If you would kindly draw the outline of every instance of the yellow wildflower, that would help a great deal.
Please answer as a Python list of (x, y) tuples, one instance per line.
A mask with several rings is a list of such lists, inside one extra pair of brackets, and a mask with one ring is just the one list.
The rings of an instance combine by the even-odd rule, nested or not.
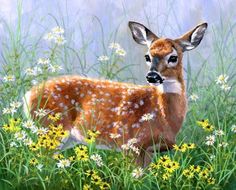
[(205, 120), (197, 121), (197, 124), (203, 128), (204, 130), (209, 131), (213, 131), (214, 130), (214, 126), (210, 124), (208, 119)]
[(193, 171), (192, 171), (188, 169), (184, 169), (183, 171), (183, 175), (189, 179), (193, 178), (194, 176), (194, 175)]
[(82, 152), (79, 154), (77, 154), (77, 159), (80, 161), (88, 161), (89, 160), (89, 156), (86, 152)]
[(110, 189), (110, 185), (106, 182), (101, 182), (103, 183), (99, 186), (101, 190), (105, 190)]
[(91, 144), (95, 142), (95, 138), (91, 136), (87, 136), (87, 138), (85, 138), (85, 142), (89, 144)]
[(69, 159), (71, 162), (76, 160), (76, 157), (74, 156), (70, 156)]
[(86, 184), (83, 186), (83, 190), (92, 190), (92, 187), (90, 185)]
[(29, 163), (34, 166), (37, 164), (38, 164), (38, 160), (36, 158), (32, 158)]
[(166, 164), (170, 162), (171, 160), (169, 156), (165, 155), (163, 156), (161, 156), (158, 161), (159, 163), (163, 165), (164, 164)]
[(172, 173), (176, 170), (175, 169), (172, 165), (170, 161), (169, 163), (165, 164), (164, 167), (165, 171), (167, 171), (168, 173)]
[(208, 178), (207, 182), (210, 184), (213, 184), (211, 185), (215, 184), (215, 179), (213, 178)]
[(91, 177), (95, 175), (97, 175), (97, 171), (93, 170), (88, 170), (84, 173), (88, 176), (86, 177)]
[(97, 136), (101, 134), (99, 131), (93, 130), (88, 130), (88, 133), (87, 131), (88, 136), (95, 138), (97, 138)]
[(172, 176), (168, 173), (164, 173), (162, 176), (163, 181), (164, 180), (167, 180)]
[(61, 113), (58, 113), (54, 114), (49, 114), (48, 119), (54, 122), (55, 122), (59, 121), (61, 117)]
[(201, 169), (200, 166), (196, 165), (191, 165), (190, 168), (191, 171), (199, 173)]
[(188, 149), (192, 149), (196, 148), (196, 145), (193, 143), (188, 143), (187, 146)]
[(83, 145), (79, 145), (79, 146), (74, 149), (74, 150), (76, 154), (80, 154), (88, 151), (88, 150), (87, 146)]
[(174, 169), (175, 170), (179, 168), (180, 167), (178, 162), (174, 161), (172, 161), (171, 164)]
[(152, 163), (149, 165), (150, 169), (160, 169), (161, 166), (160, 163)]
[(9, 124), (12, 125), (19, 125), (21, 121), (21, 119), (19, 118), (13, 118), (9, 119)]
[(175, 144), (174, 146), (173, 144), (173, 149), (176, 151), (180, 151), (180, 146), (179, 146)]
[(209, 174), (209, 171), (205, 169), (206, 170), (204, 170), (199, 173), (199, 177), (202, 178), (206, 178), (204, 179), (208, 178)]
[(101, 185), (102, 184), (102, 180), (101, 177), (100, 177), (97, 175), (93, 175), (92, 178), (91, 182), (96, 185)]
[(60, 142), (58, 141), (52, 140), (48, 140), (47, 143), (47, 147), (49, 150), (53, 150), (57, 148), (60, 144)]
[(63, 154), (57, 154), (59, 153), (53, 155), (53, 159), (58, 160), (60, 160), (64, 158)]
[(33, 151), (37, 151), (39, 149), (39, 145), (34, 143), (31, 143), (29, 147), (29, 149)]
[(181, 145), (179, 151), (184, 152), (186, 152), (187, 148), (187, 146), (185, 142), (182, 146)]

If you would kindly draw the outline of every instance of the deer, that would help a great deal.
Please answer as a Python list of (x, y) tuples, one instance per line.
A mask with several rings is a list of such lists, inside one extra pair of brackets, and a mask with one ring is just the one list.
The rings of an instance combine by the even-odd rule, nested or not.
[[(182, 126), (186, 115), (187, 107), (187, 102), (185, 84), (183, 74), (183, 65), (182, 60), (184, 52), (196, 48), (200, 43), (204, 35), (207, 28), (207, 23), (203, 23), (198, 25), (193, 29), (176, 39), (172, 39), (159, 37), (141, 23), (130, 21), (128, 25), (135, 42), (148, 48), (147, 52), (144, 56), (149, 69), (146, 75), (147, 85), (140, 85), (128, 83), (115, 82), (107, 80), (94, 79), (77, 75), (65, 75), (49, 79), (38, 85), (32, 87), (24, 96), (24, 108), (26, 113), (31, 117), (36, 118), (35, 110), (40, 109), (50, 110), (51, 113), (63, 113), (60, 122), (63, 126), (65, 130), (68, 130), (70, 135), (63, 143), (61, 148), (70, 147), (76, 144), (86, 144), (85, 139), (86, 135), (84, 131), (90, 129), (99, 131), (100, 135), (97, 138), (97, 146), (106, 149), (112, 149), (115, 145), (119, 149), (131, 139), (136, 139), (135, 144), (141, 152), (137, 155), (137, 162), (142, 165), (147, 165), (151, 162), (154, 152), (158, 150), (160, 152), (172, 149), (176, 141), (176, 137)], [(46, 117), (42, 122), (45, 127), (47, 126), (49, 121)], [(149, 119), (143, 120), (142, 116), (149, 114)], [(115, 139), (110, 137), (113, 134), (120, 138)]]

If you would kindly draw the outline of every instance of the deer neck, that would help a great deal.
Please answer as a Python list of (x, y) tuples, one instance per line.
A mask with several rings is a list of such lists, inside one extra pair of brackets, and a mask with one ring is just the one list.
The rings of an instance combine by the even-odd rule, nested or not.
[(187, 104), (186, 97), (185, 89), (184, 80), (180, 79), (168, 78), (159, 86), (158, 87), (161, 92), (161, 97), (163, 105), (162, 110), (163, 108), (163, 113), (165, 116), (166, 124), (169, 129), (170, 127), (170, 130), (167, 135), (173, 136), (169, 138), (175, 138), (176, 135), (180, 129), (184, 120), (186, 113)]

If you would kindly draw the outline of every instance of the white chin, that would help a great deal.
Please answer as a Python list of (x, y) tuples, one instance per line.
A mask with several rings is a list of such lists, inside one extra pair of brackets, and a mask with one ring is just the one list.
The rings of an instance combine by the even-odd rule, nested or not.
[(162, 83), (150, 83), (148, 82), (149, 85), (154, 86), (158, 86)]

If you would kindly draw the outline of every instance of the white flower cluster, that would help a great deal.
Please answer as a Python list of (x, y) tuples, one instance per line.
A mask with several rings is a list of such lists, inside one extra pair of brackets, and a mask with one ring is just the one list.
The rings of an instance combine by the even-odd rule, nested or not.
[(14, 135), (15, 140), (17, 141), (17, 143), (16, 142), (14, 142), (14, 141), (10, 143), (10, 146), (13, 147), (18, 147), (18, 144), (16, 144), (18, 143), (22, 143), (26, 146), (28, 146), (32, 144), (33, 142), (33, 140), (29, 137), (28, 137), (26, 132), (21, 130), (21, 131), (16, 132)]
[(39, 75), (43, 73), (43, 68), (45, 71), (45, 69), (49, 72), (50, 72), (54, 73), (59, 71), (63, 69), (62, 68), (60, 65), (54, 64), (51, 63), (49, 58), (39, 58), (37, 62), (37, 66), (36, 66), (32, 68), (27, 68), (25, 72), (26, 75), (31, 76), (35, 76)]
[(224, 91), (228, 91), (232, 88), (227, 84), (229, 76), (225, 75), (226, 74), (221, 74), (221, 76), (220, 74), (216, 80), (216, 84), (220, 85), (220, 88)]
[(100, 167), (104, 165), (102, 159), (102, 157), (98, 154), (94, 154), (90, 156), (90, 159), (94, 161), (96, 164), (96, 165)]
[(16, 113), (18, 108), (22, 105), (22, 103), (17, 101), (12, 101), (14, 102), (10, 103), (10, 106), (5, 108), (4, 107), (2, 111), (3, 113), (4, 114), (12, 114)]
[(55, 27), (50, 31), (52, 32), (47, 33), (44, 37), (45, 40), (52, 41), (58, 45), (63, 45), (67, 42), (66, 41), (64, 37), (64, 29), (58, 26), (56, 27)]
[(122, 145), (121, 148), (124, 150), (131, 150), (138, 155), (140, 154), (140, 151), (138, 147), (134, 146), (134, 144), (138, 142), (138, 139), (136, 138), (131, 138), (133, 139), (129, 139), (127, 143)]
[(114, 43), (110, 43), (109, 47), (110, 49), (114, 49), (116, 54), (120, 56), (125, 56), (126, 55), (126, 51), (119, 45), (121, 44), (116, 43), (112, 42)]
[[(225, 135), (224, 131), (220, 129), (219, 130), (215, 130), (212, 135), (210, 135), (206, 137), (206, 141), (205, 144), (209, 146), (213, 146), (215, 143), (217, 139), (217, 137), (221, 137), (221, 136)], [(228, 143), (226, 142), (220, 142), (218, 146), (220, 147), (224, 147), (228, 146)]]

